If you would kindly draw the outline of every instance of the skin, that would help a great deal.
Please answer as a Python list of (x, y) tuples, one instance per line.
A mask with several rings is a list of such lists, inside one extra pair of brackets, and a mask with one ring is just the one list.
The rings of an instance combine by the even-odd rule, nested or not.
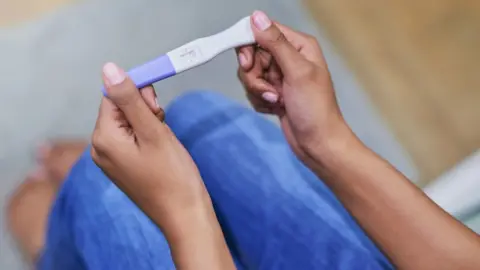
[(195, 164), (186, 150), (167, 126), (155, 116), (160, 109), (157, 105), (150, 107), (125, 72), (114, 64), (110, 63), (105, 65), (103, 75), (108, 97), (102, 100), (96, 125), (92, 138), (92, 156), (94, 161), (112, 180), (122, 190), (159, 226), (169, 243), (175, 265), (180, 269), (236, 269), (215, 214), (211, 201)]
[[(353, 133), (344, 120), (338, 107), (327, 67), (318, 43), (313, 37), (293, 30), (278, 23), (272, 23), (267, 18), (267, 23), (253, 28), (256, 39), (261, 48), (250, 46), (237, 49), (240, 65), (238, 74), (246, 89), (247, 94), (253, 105), (258, 111), (275, 114), (279, 117), (284, 132), (293, 150), (332, 190), (368, 234), (399, 269), (480, 269), (480, 241), (479, 236), (442, 210), (404, 176), (389, 164), (366, 147)], [(256, 12), (253, 16), (252, 22), (258, 21), (265, 22), (264, 13)], [(265, 99), (266, 91), (269, 96), (277, 95), (278, 100)]]
[(89, 143), (86, 141), (71, 140), (73, 141), (58, 141), (53, 144), (46, 144), (40, 147), (37, 154), (38, 169), (29, 174), (25, 180), (10, 197), (7, 207), (7, 224), (11, 232), (23, 253), (26, 260), (33, 263), (38, 257), (44, 245), (49, 212), (58, 190), (69, 171)]
[[(252, 28), (259, 46), (247, 46), (237, 50), (239, 65), (238, 76), (245, 87), (247, 96), (257, 111), (278, 116), (283, 131), (292, 149), (301, 160), (327, 184), (367, 233), (399, 269), (480, 269), (480, 239), (477, 235), (434, 204), (427, 196), (387, 162), (368, 149), (354, 134), (344, 120), (337, 104), (328, 69), (317, 41), (312, 37), (271, 21), (261, 11), (252, 15)], [(194, 162), (166, 125), (161, 122), (163, 114), (156, 102), (153, 88), (149, 87), (139, 92), (123, 71), (111, 63), (104, 67), (104, 80), (109, 98), (103, 98), (92, 140), (92, 157), (103, 170), (161, 229), (169, 242), (176, 266), (180, 269), (235, 269), (214, 212), (210, 199)], [(53, 157), (42, 159), (43, 174), (60, 176), (66, 172), (74, 161), (65, 162), (56, 173), (51, 170), (62, 163)], [(20, 217), (27, 207), (9, 207), (13, 217)], [(38, 238), (28, 236), (32, 231), (17, 232), (17, 239), (25, 241)], [(13, 206), (18, 205), (23, 195), (11, 200)], [(41, 239), (31, 244), (33, 249), (42, 244)], [(53, 199), (48, 190), (43, 197)], [(50, 181), (52, 189), (59, 185)]]

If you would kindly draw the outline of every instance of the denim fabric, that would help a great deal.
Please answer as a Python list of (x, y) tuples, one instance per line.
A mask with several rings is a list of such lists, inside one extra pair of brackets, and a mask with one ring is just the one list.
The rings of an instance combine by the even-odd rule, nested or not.
[[(177, 98), (167, 110), (166, 121), (196, 162), (211, 197), (227, 242), (239, 269), (392, 269), (391, 265), (360, 228), (327, 187), (294, 156), (278, 127), (254, 112), (217, 94), (204, 91), (195, 91)], [(174, 269), (168, 245), (161, 232), (102, 172), (92, 161), (87, 150), (73, 168), (60, 191), (51, 213), (46, 245), (38, 264), (38, 269), (137, 269)]]

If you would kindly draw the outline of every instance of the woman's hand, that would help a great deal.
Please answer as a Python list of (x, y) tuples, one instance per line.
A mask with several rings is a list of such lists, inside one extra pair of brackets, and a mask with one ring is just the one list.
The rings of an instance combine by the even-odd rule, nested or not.
[(92, 140), (92, 156), (94, 160), (119, 188), (123, 190), (129, 197), (141, 207), (148, 207), (154, 204), (156, 217), (152, 217), (162, 227), (173, 218), (189, 209), (198, 207), (208, 196), (197, 168), (189, 154), (163, 121), (163, 111), (156, 101), (155, 93), (152, 87), (148, 87), (139, 91), (128, 77), (125, 72), (109, 62), (104, 69), (104, 79), (108, 97), (102, 99), (98, 118)]
[(260, 112), (274, 114), (278, 116), (287, 139), (293, 149), (300, 158), (308, 162), (311, 157), (317, 154), (312, 152), (322, 149), (322, 145), (332, 144), (331, 139), (337, 139), (342, 133), (349, 134), (349, 130), (342, 116), (338, 106), (327, 66), (321, 50), (315, 38), (303, 33), (297, 32), (287, 27), (272, 21), (262, 12), (256, 11), (252, 16), (252, 26), (258, 46), (248, 46), (237, 49), (239, 64), (238, 76), (246, 89), (248, 98), (255, 109)]
[(211, 201), (195, 164), (186, 150), (163, 121), (163, 112), (156, 101), (153, 88), (148, 87), (139, 91), (123, 70), (111, 63), (104, 66), (104, 80), (108, 98), (103, 97), (92, 141), (92, 157), (96, 163), (124, 193), (128, 195), (161, 229), (169, 243), (174, 263), (178, 269), (235, 269), (234, 264), (215, 214)]
[(387, 162), (366, 147), (353, 134), (343, 119), (337, 104), (328, 70), (320, 49), (314, 38), (294, 31), (277, 23), (272, 23), (262, 12), (255, 12), (252, 18), (252, 27), (259, 47), (248, 46), (238, 49), (238, 56), (240, 64), (239, 77), (245, 86), (250, 101), (258, 111), (278, 115), (287, 138), (294, 150), (334, 193), (365, 231), (390, 259), (396, 268), (403, 269), (480, 269), (480, 237), (442, 210), (419, 189)]

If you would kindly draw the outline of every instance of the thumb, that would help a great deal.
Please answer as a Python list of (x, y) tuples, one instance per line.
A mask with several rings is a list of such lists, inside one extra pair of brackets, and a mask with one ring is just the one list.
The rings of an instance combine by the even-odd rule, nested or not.
[(157, 126), (159, 122), (154, 114), (145, 102), (136, 86), (124, 71), (116, 65), (112, 63), (107, 63), (103, 68), (103, 77), (107, 95), (110, 100), (125, 116), (128, 123), (132, 128), (134, 132), (139, 139), (155, 139), (157, 136), (158, 130)]
[(300, 54), (287, 39), (277, 26), (272, 22), (264, 12), (260, 11), (255, 11), (251, 17), (253, 26), (252, 29), (254, 33), (256, 41), (260, 46), (270, 52), (281, 69), (283, 73), (287, 75), (295, 71), (297, 66), (304, 60)]

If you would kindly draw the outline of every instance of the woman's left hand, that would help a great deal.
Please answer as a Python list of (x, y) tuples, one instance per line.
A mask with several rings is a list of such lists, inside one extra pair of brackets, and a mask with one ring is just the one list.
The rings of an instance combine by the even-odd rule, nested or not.
[(188, 213), (190, 208), (197, 212), (199, 207), (209, 208), (210, 201), (197, 167), (186, 150), (171, 131), (167, 125), (163, 123), (163, 112), (156, 101), (155, 93), (152, 87), (148, 87), (139, 91), (126, 73), (114, 64), (110, 63), (105, 65), (103, 72), (103, 77), (108, 97), (102, 99), (98, 117), (92, 140), (92, 156), (94, 161), (111, 179), (125, 193), (148, 215), (164, 230), (166, 223), (175, 222), (175, 218), (181, 219), (181, 213)]

